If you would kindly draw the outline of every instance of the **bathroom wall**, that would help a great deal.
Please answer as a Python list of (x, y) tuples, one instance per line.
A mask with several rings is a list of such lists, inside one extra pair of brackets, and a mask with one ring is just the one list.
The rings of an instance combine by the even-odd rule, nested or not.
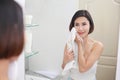
[(26, 0), (26, 8), (25, 13), (33, 15), (33, 19), (32, 23), (34, 24), (38, 24), (40, 26), (33, 28), (32, 27), (33, 39), (33, 43), (32, 50), (35, 51), (39, 51), (39, 54), (33, 56), (28, 59), (30, 60), (29, 63), (30, 69), (35, 70), (45, 70), (53, 72), (59, 72), (61, 69), (62, 60), (63, 56), (64, 46), (68, 36), (68, 27), (71, 19), (76, 10), (78, 10), (79, 6), (79, 0), (35, 0)]

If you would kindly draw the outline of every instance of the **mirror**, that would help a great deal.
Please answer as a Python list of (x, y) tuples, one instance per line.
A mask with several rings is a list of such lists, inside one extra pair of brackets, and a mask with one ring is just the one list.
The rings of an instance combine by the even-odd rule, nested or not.
[(100, 41), (104, 44), (104, 51), (100, 58), (98, 65), (97, 74), (97, 80), (115, 80), (116, 68), (117, 61), (118, 45), (118, 37), (120, 17), (120, 6), (119, 8), (120, 2), (117, 0), (76, 0), (72, 1), (68, 0), (62, 0), (58, 1), (54, 0), (36, 0), (38, 1), (30, 0), (26, 0), (26, 14), (29, 14), (33, 16), (32, 24), (38, 24), (39, 26), (35, 28), (32, 29), (33, 39), (32, 46), (32, 50), (34, 51), (38, 51), (39, 53), (29, 58), (29, 70), (35, 71), (36, 72), (45, 73), (53, 76), (61, 72), (61, 65), (62, 63), (64, 46), (67, 39), (68, 33), (68, 28), (71, 18), (75, 12), (79, 9), (85, 9), (89, 10), (92, 16), (95, 23), (95, 29), (93, 33), (90, 36)]

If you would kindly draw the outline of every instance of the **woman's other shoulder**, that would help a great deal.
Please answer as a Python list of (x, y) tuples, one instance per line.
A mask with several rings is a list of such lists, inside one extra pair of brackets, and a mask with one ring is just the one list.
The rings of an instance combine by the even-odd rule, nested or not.
[(103, 49), (104, 47), (103, 43), (97, 40), (93, 39), (91, 39), (93, 43), (93, 47), (96, 48), (94, 47), (98, 48)]
[(104, 47), (103, 43), (99, 41), (95, 40), (94, 41), (94, 46), (93, 47), (101, 50), (102, 52), (104, 48)]

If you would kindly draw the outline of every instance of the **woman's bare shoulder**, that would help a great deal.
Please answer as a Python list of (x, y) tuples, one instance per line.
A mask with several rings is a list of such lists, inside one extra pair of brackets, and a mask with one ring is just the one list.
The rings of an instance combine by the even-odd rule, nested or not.
[(103, 48), (103, 46), (104, 46), (102, 42), (98, 41), (95, 41), (95, 44), (100, 47)]
[(93, 39), (91, 39), (94, 45), (94, 47), (101, 48), (103, 49), (104, 46), (103, 43), (97, 40)]

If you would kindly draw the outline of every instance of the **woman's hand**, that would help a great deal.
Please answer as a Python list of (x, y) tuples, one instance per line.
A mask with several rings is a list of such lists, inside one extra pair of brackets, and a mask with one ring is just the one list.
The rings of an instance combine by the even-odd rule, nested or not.
[(76, 34), (75, 42), (79, 45), (77, 46), (83, 46), (83, 40), (80, 36), (79, 34)]
[(62, 67), (63, 65), (63, 69), (66, 64), (74, 59), (74, 55), (73, 51), (69, 51), (67, 49), (64, 53), (64, 57)]

